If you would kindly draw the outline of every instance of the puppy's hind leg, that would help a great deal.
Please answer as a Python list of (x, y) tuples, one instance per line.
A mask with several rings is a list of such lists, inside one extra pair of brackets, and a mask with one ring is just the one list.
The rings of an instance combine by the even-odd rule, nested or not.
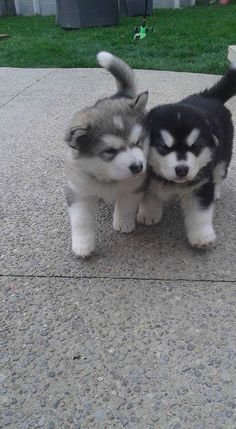
[(75, 202), (69, 207), (69, 212), (71, 224), (72, 234), (72, 249), (75, 254), (80, 257), (87, 257), (92, 253), (95, 248), (95, 219), (97, 204), (97, 199), (92, 199), (90, 200), (83, 200)]
[(138, 209), (139, 204), (142, 198), (142, 193), (136, 193), (130, 194), (120, 196), (117, 200), (115, 204), (115, 208), (113, 220), (113, 226), (114, 230), (119, 231), (124, 233), (128, 233), (134, 230), (136, 225), (136, 217)]
[(154, 192), (150, 191), (148, 191), (146, 195), (143, 198), (139, 206), (139, 208), (137, 218), (138, 223), (146, 225), (151, 225), (159, 223), (161, 221), (163, 210), (163, 203)]

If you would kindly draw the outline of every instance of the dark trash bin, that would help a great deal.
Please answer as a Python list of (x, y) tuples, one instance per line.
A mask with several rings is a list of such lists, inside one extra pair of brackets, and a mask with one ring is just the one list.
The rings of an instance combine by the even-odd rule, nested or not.
[(14, 0), (0, 0), (0, 17), (16, 15), (16, 12)]
[[(123, 16), (143, 16), (145, 11), (145, 0), (120, 0), (120, 15)], [(148, 2), (147, 15), (151, 15), (153, 11), (153, 0), (148, 0)]]
[(71, 29), (75, 29), (83, 27), (118, 25), (119, 15), (118, 0), (57, 0), (57, 13), (56, 22), (63, 28)]

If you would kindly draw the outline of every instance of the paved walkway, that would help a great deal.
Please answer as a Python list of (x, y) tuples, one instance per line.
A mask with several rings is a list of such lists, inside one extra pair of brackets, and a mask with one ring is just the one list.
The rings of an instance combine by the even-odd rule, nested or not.
[[(121, 428), (136, 429), (236, 429), (236, 343), (235, 339), (236, 223), (235, 156), (222, 198), (217, 204), (215, 226), (218, 237), (218, 245), (214, 250), (202, 252), (191, 249), (186, 240), (181, 212), (176, 205), (167, 208), (161, 225), (152, 227), (139, 226), (133, 234), (127, 236), (112, 232), (111, 207), (102, 204), (98, 216), (97, 253), (88, 261), (80, 261), (71, 254), (69, 225), (63, 195), (63, 132), (76, 110), (93, 103), (99, 97), (111, 94), (115, 87), (113, 80), (105, 71), (98, 69), (57, 70), (53, 69), (2, 69), (0, 71), (0, 87), (1, 231), (0, 256), (1, 308), (0, 323), (3, 334), (0, 344), (0, 396), (3, 411), (0, 415), (0, 428), (91, 429)], [(140, 90), (150, 90), (149, 108), (158, 103), (173, 101), (216, 82), (216, 76), (150, 71), (138, 71)], [(236, 123), (236, 98), (229, 103)]]

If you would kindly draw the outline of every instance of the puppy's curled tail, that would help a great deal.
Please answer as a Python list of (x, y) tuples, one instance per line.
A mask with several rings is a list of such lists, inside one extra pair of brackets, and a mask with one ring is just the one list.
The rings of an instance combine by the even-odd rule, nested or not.
[(227, 102), (227, 101), (235, 95), (236, 95), (236, 63), (232, 63), (230, 68), (226, 73), (213, 87), (202, 92), (201, 95), (208, 98), (212, 98), (220, 100), (223, 103)]
[(102, 67), (109, 71), (113, 75), (116, 80), (117, 85), (118, 89), (117, 95), (123, 96), (134, 97), (136, 93), (134, 71), (123, 61), (119, 58), (106, 51), (102, 51), (97, 54), (97, 60), (101, 67)]

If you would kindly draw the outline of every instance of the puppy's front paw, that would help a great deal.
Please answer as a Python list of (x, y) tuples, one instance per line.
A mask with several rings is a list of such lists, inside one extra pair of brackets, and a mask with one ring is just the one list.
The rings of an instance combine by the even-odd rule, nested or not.
[(210, 248), (214, 246), (216, 242), (216, 236), (212, 226), (208, 226), (210, 227), (204, 227), (203, 229), (199, 229), (188, 234), (188, 238), (190, 243), (192, 247), (201, 249), (205, 249)]
[(72, 240), (72, 250), (75, 255), (79, 257), (84, 258), (88, 257), (94, 250), (95, 248), (95, 242), (94, 238), (89, 238), (87, 239), (83, 238), (81, 239), (77, 238)]
[(139, 209), (137, 217), (137, 220), (139, 224), (150, 225), (158, 224), (161, 220), (162, 216), (162, 209), (160, 208), (156, 209), (156, 211), (149, 212), (144, 206), (140, 206)]
[(128, 233), (132, 232), (135, 228), (135, 222), (133, 218), (126, 217), (122, 217), (115, 215), (114, 214), (113, 223), (113, 228), (116, 232), (117, 231), (124, 233)]

